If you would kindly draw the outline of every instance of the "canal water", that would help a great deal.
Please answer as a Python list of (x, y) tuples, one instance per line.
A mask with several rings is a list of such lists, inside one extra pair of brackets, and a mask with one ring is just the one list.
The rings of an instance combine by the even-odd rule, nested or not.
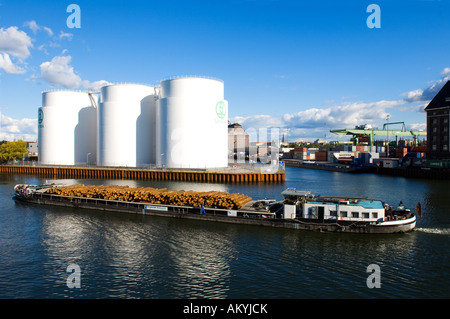
[[(412, 179), (371, 174), (353, 174), (286, 167), (286, 182), (279, 184), (258, 184), (254, 185), (110, 180), (54, 180), (22, 175), (0, 175), (0, 298), (52, 298), (79, 298), (224, 299), (302, 299), (323, 298), (327, 299), (354, 298), (450, 298), (450, 190), (448, 181)], [(263, 198), (281, 199), (281, 192), (286, 188), (309, 190), (316, 194), (364, 196), (382, 199), (394, 206), (401, 200), (413, 210), (420, 201), (423, 212), (415, 231), (403, 234), (361, 234), (325, 233), (173, 219), (168, 218), (40, 206), (17, 203), (13, 200), (13, 185), (20, 183), (42, 183), (47, 181), (70, 184), (118, 184), (122, 185), (164, 187), (172, 189), (215, 190), (244, 193), (256, 199)], [(380, 287), (369, 288), (368, 281), (380, 283)], [(378, 274), (367, 270), (374, 265), (379, 268)], [(79, 268), (77, 272), (71, 273), (74, 265)]]

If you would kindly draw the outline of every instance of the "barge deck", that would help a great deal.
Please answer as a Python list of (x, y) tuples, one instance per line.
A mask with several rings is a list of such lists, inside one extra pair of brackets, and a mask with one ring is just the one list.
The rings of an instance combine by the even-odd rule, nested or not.
[[(409, 212), (407, 217), (403, 216), (376, 221), (352, 220), (344, 220), (340, 218), (324, 218), (325, 214), (320, 215), (321, 209), (318, 207), (319, 217), (303, 217), (300, 213), (291, 213), (296, 210), (295, 206), (269, 200), (250, 201), (238, 209), (227, 209), (206, 207), (182, 206), (106, 199), (59, 195), (47, 193), (49, 187), (37, 187), (31, 191), (26, 191), (31, 188), (16, 186), (15, 200), (26, 203), (67, 207), (78, 209), (90, 209), (106, 211), (185, 219), (252, 225), (324, 232), (378, 233), (400, 233), (409, 231), (415, 228), (416, 220), (415, 215)], [(307, 205), (316, 205), (314, 201), (310, 201)], [(318, 210), (310, 207), (308, 211)], [(292, 190), (288, 195), (292, 197)]]

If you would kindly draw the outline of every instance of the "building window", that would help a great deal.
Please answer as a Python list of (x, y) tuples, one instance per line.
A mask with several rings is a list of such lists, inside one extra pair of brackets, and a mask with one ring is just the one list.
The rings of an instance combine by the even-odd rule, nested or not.
[(436, 145), (432, 145), (432, 150), (435, 151), (437, 150), (437, 146)]
[(443, 145), (443, 151), (448, 151), (448, 145)]
[(435, 133), (437, 132), (437, 127), (433, 127), (432, 132)]

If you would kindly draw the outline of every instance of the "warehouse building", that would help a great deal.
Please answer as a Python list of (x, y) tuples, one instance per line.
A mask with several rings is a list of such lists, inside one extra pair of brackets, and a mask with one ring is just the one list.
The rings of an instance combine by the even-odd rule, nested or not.
[(249, 154), (249, 135), (240, 124), (236, 123), (228, 124), (228, 152), (229, 162), (235, 162), (240, 163), (244, 163)]
[(427, 158), (432, 159), (450, 159), (450, 81), (448, 81), (426, 107), (425, 110), (427, 114)]

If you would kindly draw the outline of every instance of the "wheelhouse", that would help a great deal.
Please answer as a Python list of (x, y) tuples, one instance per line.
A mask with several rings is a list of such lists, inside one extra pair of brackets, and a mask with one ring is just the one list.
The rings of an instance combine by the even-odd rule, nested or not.
[(379, 222), (384, 220), (385, 214), (385, 204), (379, 200), (371, 200), (364, 198), (359, 198), (320, 196), (316, 196), (307, 191), (300, 191), (289, 189), (282, 193), (285, 205), (288, 210), (293, 210), (295, 206), (295, 214), (296, 218), (300, 218), (322, 220), (338, 220)]

